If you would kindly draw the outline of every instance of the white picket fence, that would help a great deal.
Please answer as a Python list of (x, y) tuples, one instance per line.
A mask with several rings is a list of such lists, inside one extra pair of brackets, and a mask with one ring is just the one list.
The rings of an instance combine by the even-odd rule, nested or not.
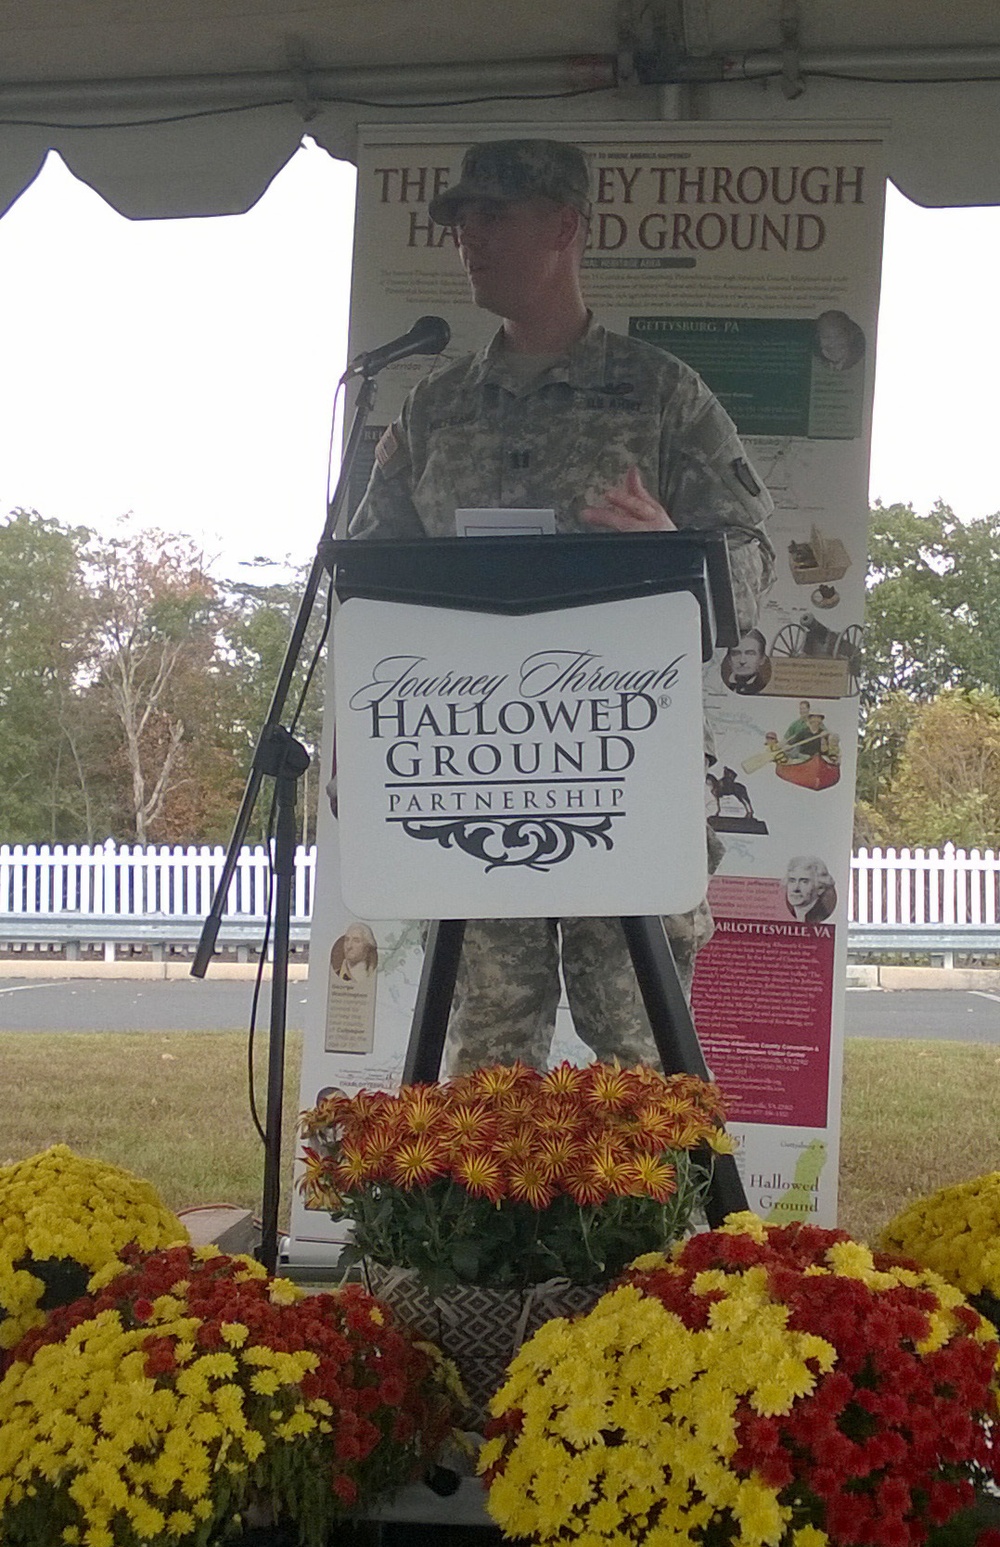
[[(97, 846), (0, 845), (0, 916), (60, 915), (115, 917), (123, 919), (203, 917), (209, 910), (224, 865), (225, 851), (222, 847), (119, 846), (112, 840)], [(247, 847), (241, 851), (228, 895), (228, 916), (256, 920), (267, 916), (268, 856), (265, 847)], [(295, 921), (308, 922), (312, 913), (316, 847), (297, 847), (292, 916)]]
[[(93, 847), (0, 845), (0, 915), (91, 915), (127, 917), (198, 918), (208, 911), (226, 854), (222, 847), (117, 846), (112, 840)], [(1000, 924), (1000, 857), (992, 851), (961, 850), (948, 843), (943, 849), (860, 849), (852, 858), (848, 920), (858, 925), (913, 926), (990, 926)], [(235, 918), (260, 919), (266, 915), (268, 854), (259, 846), (242, 850), (230, 890), (227, 913)], [(305, 923), (311, 918), (316, 856), (315, 846), (297, 849), (293, 919)]]
[(861, 849), (852, 857), (849, 920), (856, 925), (911, 927), (940, 925), (944, 927), (997, 926), (1000, 916), (1000, 856), (991, 850), (964, 850), (947, 843), (942, 849)]

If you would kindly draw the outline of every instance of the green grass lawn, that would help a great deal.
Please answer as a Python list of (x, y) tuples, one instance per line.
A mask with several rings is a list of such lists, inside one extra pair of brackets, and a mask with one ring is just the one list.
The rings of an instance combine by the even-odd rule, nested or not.
[[(0, 1036), (0, 1163), (23, 1158), (54, 1143), (64, 1142), (74, 1149), (126, 1167), (152, 1181), (170, 1207), (216, 1202), (237, 1204), (259, 1213), (263, 1178), (263, 1148), (248, 1111), (246, 1032), (139, 1033), (135, 1034), (6, 1033)], [(298, 1111), (301, 1033), (288, 1033), (283, 1132), (286, 1177), (290, 1172)], [(265, 1112), (267, 1028), (258, 1033), (255, 1062), (257, 1108), (263, 1125)], [(288, 1200), (283, 1199), (282, 1227), (287, 1226)]]
[(841, 1147), (839, 1224), (858, 1238), (869, 1240), (908, 1202), (942, 1186), (1000, 1169), (1000, 1047), (989, 1045), (940, 1041), (851, 1039), (846, 1042), (842, 1140)]
[[(245, 1032), (145, 1034), (0, 1034), (0, 1163), (20, 1159), (56, 1142), (125, 1166), (153, 1181), (170, 1207), (213, 1202), (235, 1203), (259, 1212), (264, 1155), (247, 1110)], [(1000, 1168), (1000, 1049), (978, 1044), (852, 1039), (846, 1047), (840, 1225), (867, 1240), (908, 1200), (944, 1184)], [(284, 1144), (289, 1177), (298, 1104), (301, 1037), (289, 1035), (286, 1073)], [(266, 1085), (266, 1032), (262, 1033), (257, 1055), (258, 1109), (263, 1115)], [(281, 1214), (287, 1224), (287, 1197)]]

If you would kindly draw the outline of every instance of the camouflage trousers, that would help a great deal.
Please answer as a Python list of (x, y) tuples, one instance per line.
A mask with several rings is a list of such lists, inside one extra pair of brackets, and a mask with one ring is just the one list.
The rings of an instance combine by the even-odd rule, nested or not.
[[(448, 1075), (464, 1074), (483, 1064), (519, 1060), (538, 1069), (547, 1069), (560, 993), (560, 963), (576, 1033), (600, 1060), (659, 1065), (659, 1057), (619, 918), (583, 917), (579, 918), (474, 920), (467, 923), (445, 1051), (445, 1064)], [(690, 912), (663, 918), (683, 988), (689, 998), (696, 952), (711, 936), (714, 926), (706, 903)]]

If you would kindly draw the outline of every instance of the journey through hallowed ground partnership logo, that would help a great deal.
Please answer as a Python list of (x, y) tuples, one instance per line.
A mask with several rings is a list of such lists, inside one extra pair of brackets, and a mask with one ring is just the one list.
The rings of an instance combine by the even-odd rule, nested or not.
[(398, 825), (409, 838), (464, 851), (489, 870), (517, 867), (546, 871), (568, 859), (580, 841), (591, 848), (614, 847), (614, 824), (626, 816), (629, 779), (643, 737), (669, 707), (683, 653), (659, 667), (618, 668), (588, 649), (547, 649), (529, 653), (514, 672), (465, 672), (451, 665), (439, 668), (422, 655), (387, 655), (376, 661), (366, 682), (349, 696), (348, 709), (364, 718), (366, 739), (385, 744), (381, 760), (384, 823)]

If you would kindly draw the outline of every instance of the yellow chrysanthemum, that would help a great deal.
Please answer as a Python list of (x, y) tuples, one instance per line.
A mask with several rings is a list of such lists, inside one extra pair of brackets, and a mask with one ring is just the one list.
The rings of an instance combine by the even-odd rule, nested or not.
[(909, 1205), (888, 1224), (879, 1242), (885, 1250), (908, 1256), (936, 1272), (966, 1294), (987, 1293), (1000, 1298), (1000, 1172), (993, 1172), (940, 1190)]
[(268, 1297), (272, 1303), (278, 1305), (289, 1305), (297, 1303), (304, 1298), (305, 1291), (299, 1286), (290, 1280), (282, 1278), (274, 1278), (269, 1288)]
[(0, 1167), (0, 1324), (0, 1348), (12, 1348), (24, 1333), (45, 1320), (38, 1306), (46, 1290), (43, 1280), (31, 1273), (31, 1260), (64, 1259), (86, 1271), (89, 1289), (102, 1287), (124, 1269), (118, 1253), (132, 1242), (148, 1252), (189, 1240), (184, 1226), (163, 1204), (152, 1185), (118, 1166), (78, 1156), (65, 1145), (58, 1145), (25, 1160)]

